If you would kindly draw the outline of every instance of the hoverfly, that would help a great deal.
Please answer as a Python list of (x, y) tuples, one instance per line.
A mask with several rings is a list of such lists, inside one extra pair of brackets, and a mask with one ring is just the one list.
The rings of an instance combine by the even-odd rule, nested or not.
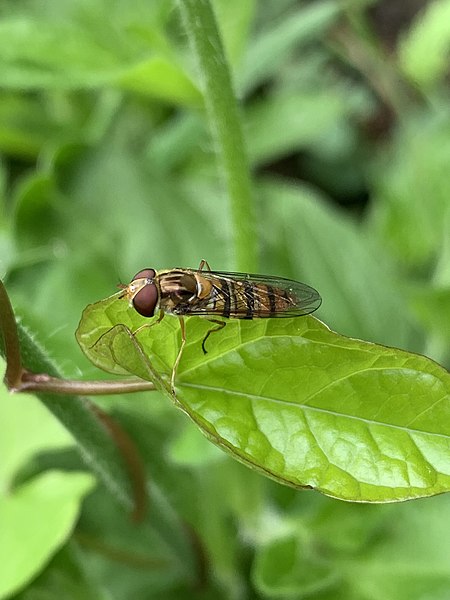
[(171, 386), (173, 391), (176, 373), (186, 341), (185, 325), (182, 317), (196, 315), (205, 317), (218, 326), (209, 330), (202, 341), (202, 351), (207, 354), (205, 343), (211, 334), (224, 328), (227, 323), (210, 317), (221, 317), (229, 319), (281, 318), (303, 316), (309, 314), (318, 309), (321, 303), (321, 298), (318, 292), (306, 284), (279, 277), (262, 275), (216, 271), (210, 270), (208, 263), (202, 260), (197, 270), (192, 269), (178, 268), (156, 271), (151, 268), (142, 269), (133, 278), (129, 285), (120, 285), (124, 290), (121, 297), (126, 297), (137, 312), (142, 316), (150, 318), (159, 310), (159, 317), (153, 324), (141, 326), (135, 333), (145, 327), (150, 327), (160, 322), (166, 314), (177, 316), (180, 321), (182, 342), (171, 373)]

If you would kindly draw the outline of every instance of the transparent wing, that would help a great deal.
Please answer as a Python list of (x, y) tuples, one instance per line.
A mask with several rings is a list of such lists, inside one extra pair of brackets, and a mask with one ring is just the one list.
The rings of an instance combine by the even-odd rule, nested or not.
[[(292, 280), (275, 276), (217, 271), (203, 271), (196, 271), (203, 277), (212, 283), (216, 300), (215, 305), (220, 305), (222, 301), (230, 306), (230, 318), (284, 318), (308, 315), (318, 309), (322, 301), (318, 292), (306, 284)], [(220, 315), (220, 311), (213, 304), (204, 306), (191, 306), (188, 314), (197, 315)], [(249, 306), (255, 307), (254, 314), (250, 316)]]

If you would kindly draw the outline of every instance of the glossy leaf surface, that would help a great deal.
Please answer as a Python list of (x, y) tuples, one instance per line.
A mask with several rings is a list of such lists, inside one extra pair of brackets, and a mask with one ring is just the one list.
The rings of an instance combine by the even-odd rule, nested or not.
[[(201, 343), (211, 324), (199, 317), (187, 320), (187, 343), (176, 377), (176, 401), (212, 441), (245, 463), (282, 483), (298, 487), (310, 486), (332, 496), (353, 501), (395, 501), (436, 494), (448, 490), (450, 485), (450, 376), (443, 368), (425, 357), (337, 335), (315, 318), (242, 321), (230, 320), (222, 331), (211, 336), (207, 343), (208, 355), (202, 355)], [(152, 328), (144, 327), (134, 336), (130, 334), (145, 322), (119, 294), (87, 307), (77, 332), (77, 338), (84, 352), (97, 366), (111, 372), (125, 372), (150, 379), (170, 393), (169, 379), (180, 342), (180, 329), (176, 318), (168, 317)]]

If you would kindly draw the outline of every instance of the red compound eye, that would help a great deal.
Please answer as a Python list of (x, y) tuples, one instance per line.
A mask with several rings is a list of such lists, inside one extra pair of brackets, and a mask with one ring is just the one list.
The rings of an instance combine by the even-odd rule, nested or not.
[(136, 274), (131, 281), (134, 281), (140, 279), (148, 279), (152, 281), (146, 284), (134, 297), (132, 301), (135, 310), (141, 315), (145, 317), (153, 317), (158, 301), (158, 291), (157, 286), (153, 283), (156, 273), (154, 269), (143, 269)]
[(136, 280), (137, 279), (147, 278), (152, 279), (156, 276), (156, 274), (155, 270), (150, 268), (146, 268), (138, 272), (132, 279), (132, 281)]

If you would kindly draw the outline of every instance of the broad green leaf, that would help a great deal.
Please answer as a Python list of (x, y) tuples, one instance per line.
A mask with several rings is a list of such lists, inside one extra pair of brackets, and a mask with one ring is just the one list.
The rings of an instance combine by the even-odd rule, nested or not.
[[(213, 442), (243, 462), (280, 482), (296, 487), (313, 487), (331, 496), (348, 500), (381, 502), (401, 500), (436, 494), (450, 489), (450, 376), (443, 368), (425, 357), (340, 336), (312, 317), (247, 321), (229, 321), (223, 331), (212, 335), (208, 341), (206, 358), (200, 344), (212, 324), (197, 317), (187, 320), (187, 343), (176, 378), (176, 402)], [(85, 309), (76, 337), (85, 353), (98, 367), (113, 371), (119, 367), (142, 377), (144, 357), (148, 357), (148, 367), (158, 372), (157, 384), (170, 393), (169, 379), (180, 341), (180, 334), (176, 319), (167, 316), (152, 328), (140, 328), (131, 344), (109, 348), (109, 339), (118, 329), (136, 331), (145, 321), (129, 306), (127, 300), (116, 295)]]
[(80, 473), (67, 474), (54, 471), (45, 473), (22, 485), (8, 495), (0, 498), (0, 598), (4, 598), (26, 584), (44, 565), (70, 535), (77, 517), (82, 499), (92, 489), (94, 480), (91, 475)]

